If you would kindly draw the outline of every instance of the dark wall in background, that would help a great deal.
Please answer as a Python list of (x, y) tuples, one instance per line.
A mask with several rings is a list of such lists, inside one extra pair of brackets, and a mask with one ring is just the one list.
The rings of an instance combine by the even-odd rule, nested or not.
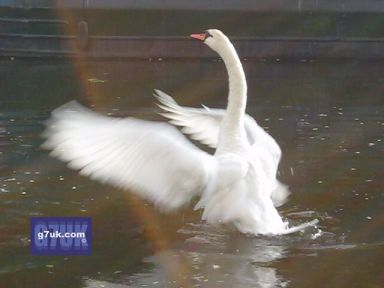
[[(238, 39), (244, 57), (291, 57), (295, 58), (342, 57), (360, 57), (381, 58), (384, 54), (384, 1), (373, 0), (367, 1), (352, 0), (348, 1), (303, 0), (253, 1), (249, 0), (235, 1), (182, 1), (172, 0), (165, 1), (81, 0), (34, 1), (9, 0), (0, 2), (0, 55), (64, 55), (75, 54), (93, 57), (192, 57), (212, 56), (193, 48), (187, 40), (189, 34), (211, 28), (217, 28), (222, 30), (233, 39)], [(175, 40), (184, 42), (170, 43)]]

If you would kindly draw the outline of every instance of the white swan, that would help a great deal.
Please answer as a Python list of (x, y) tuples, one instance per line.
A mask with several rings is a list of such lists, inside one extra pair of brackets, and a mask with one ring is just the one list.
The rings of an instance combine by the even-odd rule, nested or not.
[(174, 124), (184, 126), (184, 131), (196, 139), (215, 148), (215, 154), (211, 155), (199, 149), (190, 142), (175, 128), (168, 124), (128, 118), (124, 119), (102, 116), (87, 109), (74, 102), (66, 104), (53, 111), (44, 134), (45, 140), (43, 147), (52, 150), (51, 155), (67, 162), (69, 167), (80, 170), (81, 174), (133, 192), (150, 201), (163, 210), (175, 209), (188, 202), (195, 194), (201, 197), (196, 207), (205, 209), (202, 218), (210, 223), (233, 223), (240, 232), (256, 234), (284, 234), (293, 232), (315, 224), (315, 220), (293, 228), (287, 228), (287, 223), (283, 221), (275, 207), (284, 202), (287, 195), (287, 189), (276, 180), (276, 172), (281, 153), (279, 146), (251, 117), (245, 114), (247, 87), (241, 63), (233, 46), (225, 35), (219, 30), (211, 29), (201, 34), (191, 34), (192, 37), (201, 40), (221, 56), (227, 68), (229, 77), (229, 93), (227, 110), (196, 109), (178, 106), (171, 97), (160, 91), (156, 91), (161, 107), (167, 111), (166, 115)]

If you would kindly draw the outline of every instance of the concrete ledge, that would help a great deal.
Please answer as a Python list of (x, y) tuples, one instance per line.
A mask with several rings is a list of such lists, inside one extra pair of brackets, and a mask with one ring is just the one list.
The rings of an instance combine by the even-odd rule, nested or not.
[(213, 10), (246, 11), (284, 11), (288, 12), (305, 11), (322, 11), (345, 12), (384, 12), (384, 1), (380, 0), (272, 0), (212, 0), (208, 1), (204, 0), (185, 1), (181, 0), (162, 0), (164, 1), (152, 0), (141, 1), (133, 0), (34, 0), (6, 0), (0, 2), (0, 7), (25, 8), (25, 9), (42, 8), (55, 8), (60, 7), (65, 8), (84, 9), (149, 9), (194, 10)]
[[(197, 41), (184, 37), (115, 37), (111, 36), (95, 37), (90, 37), (88, 47), (84, 49), (79, 49), (78, 38), (71, 36), (14, 35), (0, 34), (0, 56), (29, 56), (38, 55), (42, 57), (70, 57), (74, 56), (88, 58), (138, 58), (142, 59), (159, 58), (169, 59), (176, 58), (217, 58), (216, 54)], [(232, 38), (241, 58), (291, 58), (306, 59), (329, 58), (353, 58), (380, 59), (384, 58), (384, 39), (348, 39), (326, 38), (247, 38)]]

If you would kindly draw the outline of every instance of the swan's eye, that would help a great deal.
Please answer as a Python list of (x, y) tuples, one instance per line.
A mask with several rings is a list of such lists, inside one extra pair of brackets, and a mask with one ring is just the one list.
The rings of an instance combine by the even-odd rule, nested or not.
[(210, 37), (214, 37), (213, 36), (210, 32), (209, 34), (209, 31), (204, 31), (205, 36), (205, 40), (206, 39)]

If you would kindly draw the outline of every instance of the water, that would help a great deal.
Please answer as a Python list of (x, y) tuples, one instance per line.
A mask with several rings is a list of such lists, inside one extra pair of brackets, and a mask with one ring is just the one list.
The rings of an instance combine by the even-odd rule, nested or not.
[[(152, 120), (161, 120), (151, 94), (154, 87), (170, 93), (180, 104), (195, 106), (226, 107), (226, 74), (222, 62), (169, 61), (158, 59), (147, 61), (105, 62), (19, 61), (0, 61), (0, 287), (296, 287), (383, 287), (384, 229), (383, 141), (384, 129), (384, 63), (349, 61), (244, 61), (249, 86), (248, 112), (277, 139), (284, 151), (278, 177), (292, 188), (289, 202), (279, 210), (292, 225), (318, 218), (320, 222), (318, 226), (305, 232), (276, 237), (259, 237), (243, 235), (226, 227), (211, 227), (200, 220), (201, 212), (192, 210), (192, 205), (170, 215), (160, 214), (150, 205), (126, 192), (94, 182), (66, 168), (64, 164), (52, 158), (38, 148), (42, 141), (39, 136), (51, 110), (74, 98), (101, 113), (117, 116), (131, 116)], [(30, 216), (92, 216), (94, 224), (92, 256), (68, 257), (33, 257), (29, 255), (29, 220)]]

